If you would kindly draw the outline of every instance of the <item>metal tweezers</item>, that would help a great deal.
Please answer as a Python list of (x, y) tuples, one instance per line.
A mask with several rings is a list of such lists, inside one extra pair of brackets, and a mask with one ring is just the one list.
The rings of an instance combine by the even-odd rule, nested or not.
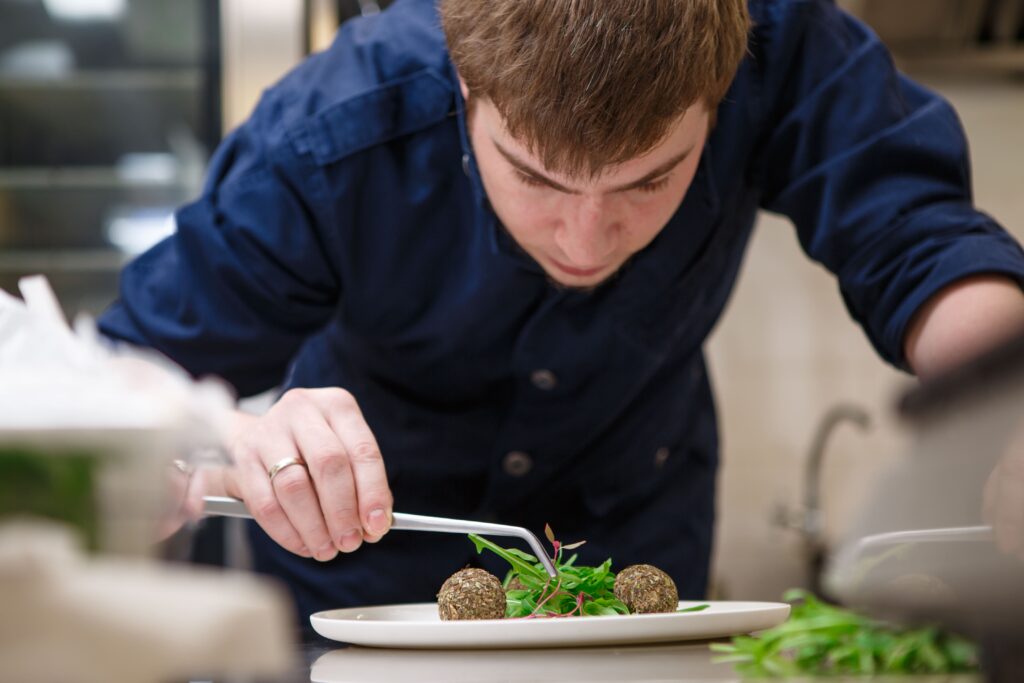
[[(507, 525), (394, 512), (391, 530), (405, 530), (468, 534), (472, 533), (484, 536), (496, 536), (517, 537), (527, 542), (540, 563), (552, 578), (557, 578), (557, 572), (539, 539), (526, 528)], [(204, 500), (204, 514), (209, 515), (251, 519), (252, 515), (242, 500), (230, 497), (206, 496)]]

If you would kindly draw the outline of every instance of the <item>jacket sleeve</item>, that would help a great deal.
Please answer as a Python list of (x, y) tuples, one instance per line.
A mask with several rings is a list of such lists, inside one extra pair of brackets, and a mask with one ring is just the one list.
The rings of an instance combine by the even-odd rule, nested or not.
[(229, 381), (242, 396), (257, 393), (280, 384), (293, 355), (305, 339), (325, 324), (338, 304), (342, 284), (329, 255), (338, 251), (336, 216), (327, 215), (326, 186), (319, 168), (294, 133), (284, 126), (273, 98), (265, 96), (252, 118), (224, 141), (212, 159), (202, 196), (176, 213), (177, 232), (127, 265), (121, 276), (119, 300), (99, 319), (100, 329), (106, 336), (158, 350), (195, 375), (215, 374)]
[(1018, 243), (990, 217), (973, 208), (967, 142), (955, 112), (945, 100), (898, 73), (886, 49), (871, 31), (826, 0), (797, 0), (789, 2), (755, 2), (751, 7), (755, 22), (751, 51), (760, 80), (758, 102), (763, 124), (755, 168), (764, 209), (785, 214), (795, 223), (802, 248), (836, 275), (846, 304), (882, 357), (906, 370), (903, 345), (908, 323), (926, 300), (949, 283), (977, 273), (1000, 273), (1024, 283), (1024, 256)]

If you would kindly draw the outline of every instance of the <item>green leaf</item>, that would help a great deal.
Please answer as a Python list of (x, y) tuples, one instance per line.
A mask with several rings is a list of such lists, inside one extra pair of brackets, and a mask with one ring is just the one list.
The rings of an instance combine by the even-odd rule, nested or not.
[(535, 566), (523, 560), (518, 551), (514, 553), (507, 549), (502, 548), (491, 542), (474, 534), (470, 534), (469, 537), (476, 547), (478, 553), (480, 553), (485, 549), (490, 550), (504, 559), (518, 572), (523, 575), (539, 577), (541, 573)]
[(730, 655), (712, 657), (712, 663), (718, 664), (719, 663), (729, 663), (733, 664), (740, 663), (748, 663), (752, 661), (751, 656), (746, 654), (734, 654)]
[(704, 611), (711, 606), (708, 604), (703, 604), (685, 608), (680, 608), (676, 611), (680, 613), (685, 612), (697, 612)]
[(738, 652), (740, 648), (734, 644), (726, 643), (711, 643), (708, 648), (713, 652), (731, 653), (730, 654)]

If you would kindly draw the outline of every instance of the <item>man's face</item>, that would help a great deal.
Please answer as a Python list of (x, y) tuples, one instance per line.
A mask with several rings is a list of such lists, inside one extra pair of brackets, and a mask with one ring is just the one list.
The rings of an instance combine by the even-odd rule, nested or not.
[(555, 282), (568, 287), (592, 288), (613, 275), (627, 260), (650, 243), (676, 211), (692, 181), (708, 131), (708, 111), (702, 104), (693, 106), (673, 124), (664, 140), (644, 155), (604, 170), (594, 179), (579, 179), (548, 171), (527, 149), (506, 132), (501, 116), (488, 100), (475, 100), (468, 130), (486, 192), (497, 216), (514, 239), (536, 261)]

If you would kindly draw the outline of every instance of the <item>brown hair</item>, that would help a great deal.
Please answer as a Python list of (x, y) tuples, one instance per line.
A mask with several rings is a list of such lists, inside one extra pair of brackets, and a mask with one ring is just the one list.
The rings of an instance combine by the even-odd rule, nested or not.
[(548, 169), (572, 175), (597, 175), (603, 168), (643, 155), (663, 139), (673, 121), (700, 100), (713, 112), (726, 93), (746, 49), (749, 20), (745, 0), (441, 0), (441, 16), (451, 57), (472, 98), (489, 99), (501, 114), (509, 133), (528, 147)]

